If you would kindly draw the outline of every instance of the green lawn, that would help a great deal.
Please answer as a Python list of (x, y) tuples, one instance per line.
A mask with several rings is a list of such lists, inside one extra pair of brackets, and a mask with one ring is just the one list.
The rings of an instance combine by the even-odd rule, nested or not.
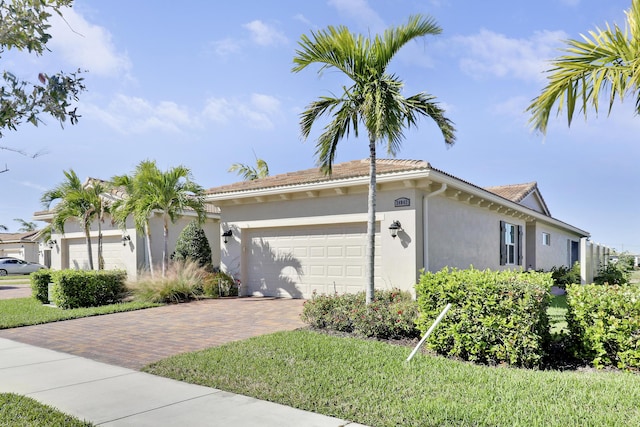
[(148, 366), (144, 370), (154, 374), (234, 392), (372, 426), (623, 426), (640, 425), (640, 375), (625, 373), (540, 371), (475, 365), (419, 353), (410, 363), (404, 362), (412, 348), (391, 345), (383, 342), (336, 337), (310, 331), (298, 330), (259, 337), (197, 352), (176, 356)]
[(549, 317), (550, 327), (550, 331), (553, 335), (553, 333), (568, 332), (566, 319), (565, 317), (567, 309), (566, 295), (558, 295), (554, 296), (547, 311)]
[(4, 329), (52, 322), (112, 313), (135, 310), (157, 306), (160, 304), (133, 302), (121, 303), (98, 307), (71, 309), (65, 310), (55, 307), (45, 306), (34, 298), (29, 297), (4, 300), (0, 300), (0, 329)]
[(24, 427), (43, 426), (87, 427), (93, 425), (92, 423), (80, 421), (79, 419), (62, 413), (51, 407), (40, 403), (30, 398), (14, 394), (6, 393), (0, 393), (0, 426)]

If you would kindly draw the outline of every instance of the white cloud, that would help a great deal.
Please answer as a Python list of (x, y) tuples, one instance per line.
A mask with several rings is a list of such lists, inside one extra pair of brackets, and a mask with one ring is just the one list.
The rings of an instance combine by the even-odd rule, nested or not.
[(489, 75), (500, 77), (509, 77), (527, 81), (540, 81), (544, 80), (543, 72), (549, 68), (549, 61), (558, 55), (557, 49), (560, 45), (562, 40), (567, 38), (567, 34), (561, 31), (543, 31), (537, 32), (527, 39), (515, 39), (487, 30), (481, 30), (478, 34), (470, 36), (459, 36), (453, 38), (453, 42), (462, 48), (460, 67), (467, 74), (478, 77)]
[(230, 38), (228, 38), (221, 40), (212, 42), (213, 50), (217, 55), (222, 56), (226, 56), (240, 51), (241, 47), (241, 42)]
[(341, 13), (346, 15), (358, 21), (362, 27), (369, 29), (373, 33), (381, 33), (387, 28), (382, 18), (371, 8), (366, 0), (330, 0), (327, 2)]
[(127, 54), (118, 52), (112, 42), (110, 32), (104, 28), (90, 23), (74, 9), (65, 8), (63, 12), (64, 20), (54, 13), (51, 19), (51, 32), (52, 38), (48, 45), (52, 51), (59, 52), (72, 66), (87, 70), (97, 75), (108, 76), (118, 76), (127, 73), (132, 66)]
[(197, 126), (197, 121), (193, 119), (187, 108), (180, 106), (173, 102), (165, 101), (155, 104), (141, 98), (118, 94), (104, 110), (92, 104), (82, 108), (87, 117), (92, 117), (105, 123), (117, 131), (124, 134), (141, 134), (156, 131), (179, 133), (184, 131), (193, 126)]
[(262, 46), (266, 46), (286, 43), (287, 39), (283, 33), (259, 20), (255, 20), (242, 26), (249, 30), (253, 41)]
[(49, 189), (45, 187), (34, 183), (29, 181), (20, 181), (19, 184), (25, 187), (35, 189), (43, 192), (48, 190)]
[(274, 128), (274, 120), (278, 118), (281, 114), (281, 105), (279, 100), (273, 96), (253, 93), (248, 100), (244, 100), (220, 98), (210, 98), (203, 112), (204, 117), (221, 124), (228, 124), (232, 122), (237, 122), (241, 125), (246, 124), (253, 128), (269, 130)]
[(302, 23), (310, 26), (311, 25), (311, 21), (304, 16), (303, 14), (299, 13), (292, 18)]

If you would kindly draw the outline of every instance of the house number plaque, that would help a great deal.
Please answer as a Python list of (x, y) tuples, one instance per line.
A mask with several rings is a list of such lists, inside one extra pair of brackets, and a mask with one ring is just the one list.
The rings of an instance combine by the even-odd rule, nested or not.
[(409, 207), (410, 205), (410, 199), (406, 197), (400, 197), (402, 198), (395, 199), (394, 202), (394, 207)]

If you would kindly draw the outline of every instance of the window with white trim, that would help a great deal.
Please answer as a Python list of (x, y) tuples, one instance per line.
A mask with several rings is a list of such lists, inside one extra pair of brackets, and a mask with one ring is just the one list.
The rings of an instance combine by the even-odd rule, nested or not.
[(500, 265), (522, 265), (522, 226), (508, 223), (504, 221), (500, 221)]
[(546, 246), (550, 246), (551, 242), (550, 241), (550, 234), (545, 232), (542, 232), (542, 245)]

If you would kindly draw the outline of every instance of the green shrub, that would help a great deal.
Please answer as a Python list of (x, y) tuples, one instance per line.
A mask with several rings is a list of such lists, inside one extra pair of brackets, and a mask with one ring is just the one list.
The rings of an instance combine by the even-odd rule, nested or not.
[(163, 303), (178, 303), (200, 298), (204, 294), (205, 282), (208, 272), (205, 267), (200, 267), (196, 261), (178, 261), (172, 262), (166, 272), (165, 276), (158, 275), (152, 276), (148, 274), (143, 275), (136, 280), (128, 283), (128, 286), (133, 292), (135, 299), (146, 302)]
[(125, 284), (126, 272), (122, 271), (104, 271), (62, 270), (53, 272), (51, 276), (53, 284), (52, 295), (53, 301), (56, 306), (65, 309), (84, 307), (95, 307), (114, 303), (120, 301), (124, 296), (126, 289)]
[(427, 341), (427, 346), (439, 353), (481, 363), (495, 364), (504, 363), (526, 367), (537, 367), (542, 363), (550, 337), (547, 310), (550, 300), (549, 292), (552, 282), (550, 273), (477, 270), (473, 269), (461, 270), (446, 268), (436, 273), (424, 272), (416, 286), (416, 292), (420, 314), (417, 324), (419, 329), (425, 333), (448, 302), (453, 306)]
[(44, 304), (49, 304), (48, 289), (48, 285), (51, 281), (51, 275), (52, 271), (48, 269), (43, 269), (34, 272), (30, 274), (30, 279), (32, 291), (32, 296), (39, 301)]
[(238, 285), (234, 278), (230, 275), (221, 271), (216, 271), (216, 272), (207, 274), (203, 282), (203, 294), (208, 297), (217, 298), (221, 296), (238, 296)]
[(580, 265), (578, 261), (570, 268), (566, 266), (556, 266), (552, 267), (550, 271), (554, 283), (558, 288), (566, 289), (566, 286), (572, 284), (580, 284), (581, 282)]
[(624, 265), (617, 263), (610, 263), (600, 267), (597, 274), (594, 278), (594, 283), (600, 285), (623, 285), (629, 282), (630, 275), (630, 271), (625, 270)]
[(179, 261), (192, 260), (198, 263), (199, 267), (210, 267), (212, 254), (209, 242), (204, 231), (196, 221), (191, 221), (182, 231), (177, 239), (175, 251), (173, 257), (174, 261)]
[(419, 335), (415, 322), (418, 314), (416, 301), (412, 301), (410, 293), (405, 291), (395, 290), (386, 291), (376, 290), (374, 294), (374, 300), (370, 305), (365, 305), (365, 293), (334, 295), (324, 295), (314, 294), (311, 300), (305, 302), (302, 314), (302, 321), (315, 328), (352, 333), (356, 335), (381, 339), (394, 338), (413, 338)]
[(573, 285), (567, 288), (567, 300), (568, 310), (566, 315), (568, 326), (574, 345), (575, 355), (599, 368), (609, 366), (631, 369), (640, 369), (640, 285), (615, 285), (609, 286), (587, 285), (581, 286)]

